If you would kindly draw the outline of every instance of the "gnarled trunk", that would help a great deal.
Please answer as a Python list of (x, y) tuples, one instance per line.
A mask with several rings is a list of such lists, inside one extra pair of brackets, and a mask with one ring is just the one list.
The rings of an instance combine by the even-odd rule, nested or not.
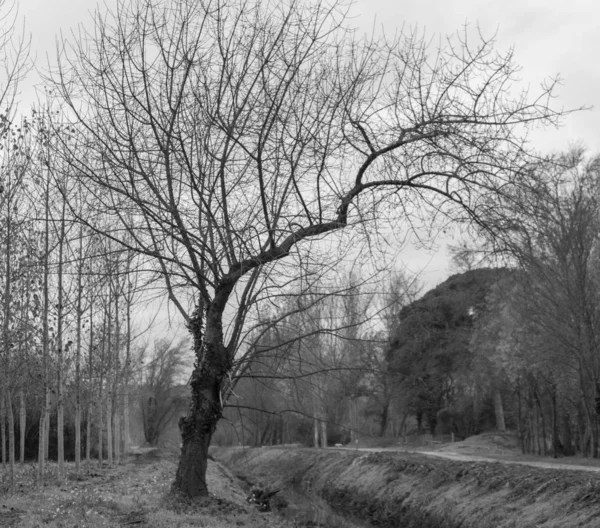
[(231, 366), (223, 341), (222, 322), (222, 309), (207, 310), (206, 331), (203, 336), (203, 312), (200, 306), (195, 312), (189, 324), (189, 329), (192, 335), (196, 360), (190, 383), (192, 391), (190, 406), (187, 415), (178, 421), (182, 437), (182, 450), (173, 489), (189, 497), (197, 497), (209, 495), (206, 480), (208, 449), (218, 421), (222, 417), (221, 384)]

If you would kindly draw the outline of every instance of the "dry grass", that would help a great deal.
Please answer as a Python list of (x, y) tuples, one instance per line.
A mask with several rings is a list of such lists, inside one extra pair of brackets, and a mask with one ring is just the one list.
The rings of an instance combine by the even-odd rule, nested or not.
[(549, 528), (600, 527), (600, 474), (495, 463), (462, 462), (426, 457), (419, 454), (386, 452), (365, 454), (360, 452), (305, 449), (299, 450), (263, 449), (251, 450), (231, 449), (226, 451), (215, 451), (215, 456), (240, 471), (245, 478), (270, 482), (274, 485), (295, 486), (318, 495), (337, 509), (382, 527), (449, 528), (520, 528), (541, 527)]
[(193, 503), (174, 498), (169, 492), (176, 468), (176, 457), (172, 454), (151, 452), (130, 458), (126, 463), (113, 467), (93, 465), (76, 476), (73, 464), (67, 464), (67, 478), (58, 479), (56, 464), (49, 463), (47, 481), (42, 488), (35, 483), (36, 467), (30, 464), (17, 468), (16, 485), (13, 491), (8, 491), (6, 473), (0, 474), (0, 526), (31, 528), (43, 527), (56, 528), (92, 528), (124, 526), (162, 528), (181, 528), (194, 527), (217, 528), (249, 527), (288, 528), (293, 526), (271, 514), (262, 514), (254, 510), (244, 501), (245, 493), (237, 479), (217, 463), (209, 463), (208, 479), (212, 497)]

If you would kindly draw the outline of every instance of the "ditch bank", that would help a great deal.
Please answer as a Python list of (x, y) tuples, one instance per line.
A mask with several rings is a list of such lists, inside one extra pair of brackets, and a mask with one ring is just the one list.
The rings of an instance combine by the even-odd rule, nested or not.
[[(542, 468), (496, 462), (463, 462), (432, 458), (419, 454), (403, 452), (372, 452), (291, 448), (213, 448), (210, 453), (246, 482), (268, 489), (283, 488), (282, 494), (290, 496), (301, 493), (308, 501), (323, 501), (334, 511), (365, 526), (375, 526), (387, 528), (464, 528), (600, 527), (600, 474), (581, 471)], [(319, 525), (312, 520), (304, 526)]]

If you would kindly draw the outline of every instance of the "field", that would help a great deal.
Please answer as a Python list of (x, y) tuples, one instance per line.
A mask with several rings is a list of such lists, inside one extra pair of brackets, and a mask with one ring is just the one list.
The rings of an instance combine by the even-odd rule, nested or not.
[(212, 496), (198, 504), (192, 504), (172, 498), (168, 493), (176, 470), (176, 454), (151, 450), (129, 458), (127, 462), (115, 467), (101, 466), (94, 462), (89, 469), (84, 468), (78, 477), (74, 471), (74, 464), (68, 464), (68, 477), (62, 481), (56, 478), (57, 465), (50, 463), (46, 486), (40, 487), (35, 485), (36, 465), (17, 466), (16, 489), (8, 493), (5, 472), (0, 483), (0, 527), (31, 528), (38, 527), (61, 528), (86, 528), (123, 526), (165, 528), (203, 527), (208, 528), (234, 528), (245, 527), (290, 528), (294, 526), (272, 514), (261, 514), (245, 502), (246, 493), (241, 484), (228, 470), (213, 461), (209, 465), (208, 478)]

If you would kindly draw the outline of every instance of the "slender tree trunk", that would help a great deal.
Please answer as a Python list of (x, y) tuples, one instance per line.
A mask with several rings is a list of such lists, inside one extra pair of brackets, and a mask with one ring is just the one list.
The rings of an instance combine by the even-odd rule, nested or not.
[(2, 387), (0, 387), (0, 438), (1, 446), (2, 468), (4, 472), (6, 469), (7, 454), (6, 451), (6, 415), (5, 398), (6, 394), (5, 383), (2, 383)]
[(117, 409), (114, 414), (114, 453), (115, 463), (118, 464), (120, 463), (121, 449), (121, 426), (120, 411), (120, 407), (121, 406), (117, 405)]
[(63, 334), (64, 324), (64, 290), (63, 286), (65, 222), (65, 210), (66, 206), (63, 199), (62, 206), (59, 241), (58, 268), (57, 272), (58, 280), (57, 335), (57, 364), (58, 368), (57, 373), (57, 441), (58, 473), (59, 477), (63, 478), (65, 474), (64, 459), (64, 392), (63, 379), (64, 357), (64, 338)]
[(350, 439), (353, 444), (357, 438), (357, 433), (359, 425), (358, 422), (358, 406), (356, 398), (352, 398), (349, 403), (350, 422), (351, 424)]
[(75, 468), (77, 475), (80, 472), (81, 458), (81, 368), (82, 314), (82, 294), (83, 256), (83, 227), (80, 227), (79, 236), (79, 257), (77, 281), (77, 295), (76, 318), (76, 347), (75, 378)]
[(38, 484), (42, 484), (45, 471), (44, 447), (45, 431), (45, 417), (46, 397), (44, 392), (44, 396), (42, 406), (42, 410), (40, 414), (39, 430), (38, 439)]
[[(2, 338), (4, 350), (4, 354), (2, 354), (4, 361), (0, 367), (4, 371), (0, 377), (0, 396), (2, 407), (2, 423), (1, 427), (2, 445), (2, 461), (3, 469), (5, 469), (6, 457), (6, 413), (8, 410), (9, 426), (9, 435), (10, 433), (10, 418), (11, 414), (10, 401), (10, 391), (9, 384), (11, 385), (15, 382), (9, 379), (10, 373), (11, 354), (10, 345), (10, 334), (9, 332), (11, 315), (11, 291), (12, 287), (11, 282), (12, 277), (11, 268), (12, 232), (11, 196), (12, 190), (10, 187), (10, 169), (7, 176), (8, 189), (6, 207), (6, 238), (4, 251), (5, 255), (5, 267), (3, 319)], [(14, 466), (12, 463), (10, 468), (11, 474), (11, 490), (14, 477)], [(14, 426), (12, 432), (14, 436)]]
[(107, 383), (106, 396), (106, 426), (107, 436), (106, 440), (107, 448), (107, 459), (109, 464), (112, 465), (114, 461), (113, 458), (113, 430), (112, 425), (113, 403), (114, 381), (112, 359), (113, 352), (112, 341), (112, 284), (109, 287), (108, 309), (107, 338), (107, 346), (108, 364), (106, 378)]
[[(58, 476), (62, 478), (65, 470), (64, 465), (64, 413), (63, 390), (63, 380), (61, 368), (59, 368), (57, 379), (57, 450), (58, 472)], [(59, 365), (61, 362), (59, 359)]]
[(40, 417), (39, 436), (38, 465), (38, 483), (43, 483), (45, 476), (45, 462), (48, 456), (49, 422), (49, 414), (50, 396), (48, 372), (49, 346), (49, 327), (48, 323), (49, 315), (49, 285), (50, 245), (49, 241), (50, 231), (50, 191), (49, 178), (46, 178), (45, 201), (44, 253), (43, 268), (43, 299), (42, 322), (42, 378), (44, 399), (43, 404), (43, 409)]
[(99, 382), (99, 392), (97, 404), (98, 418), (98, 462), (101, 466), (103, 455), (103, 382), (104, 372), (105, 350), (105, 346), (107, 326), (107, 320), (106, 309), (104, 312), (102, 337), (101, 356)]
[(49, 425), (50, 403), (50, 392), (48, 387), (46, 387), (44, 393), (43, 407), (40, 419), (40, 433), (38, 459), (38, 475), (42, 483), (45, 476), (45, 463), (48, 459), (49, 439)]
[(103, 416), (103, 406), (102, 397), (101, 395), (97, 403), (98, 425), (98, 464), (102, 466), (103, 454), (103, 426), (104, 428), (103, 421), (104, 423)]
[(592, 458), (597, 458), (598, 454), (598, 440), (597, 421), (595, 416), (588, 418), (588, 425), (590, 434), (589, 437), (589, 453)]
[(173, 489), (189, 497), (198, 497), (208, 495), (206, 475), (209, 445), (218, 421), (222, 415), (222, 406), (220, 398), (220, 391), (222, 382), (231, 367), (231, 361), (223, 344), (222, 316), (227, 295), (224, 300), (213, 302), (219, 306), (207, 309), (206, 324), (206, 331), (203, 336), (204, 311), (201, 303), (193, 315), (189, 325), (193, 340), (196, 357), (196, 364), (190, 383), (192, 390), (191, 403), (186, 417), (179, 420), (183, 446)]
[(50, 399), (50, 392), (48, 389), (47, 398), (47, 405), (48, 405), (45, 418), (45, 433), (44, 452), (44, 456), (46, 461), (50, 460), (49, 459), (50, 431), (50, 416), (51, 412)]
[(93, 320), (93, 300), (90, 298), (90, 303), (89, 322), (90, 326), (89, 337), (88, 360), (88, 381), (89, 387), (87, 395), (88, 400), (87, 405), (86, 437), (86, 463), (89, 469), (91, 457), (92, 430), (93, 412), (92, 400), (93, 390), (93, 345), (94, 341)]
[(113, 400), (115, 409), (114, 410), (114, 453), (115, 461), (118, 465), (120, 461), (120, 418), (121, 406), (119, 405), (120, 395), (121, 376), (120, 369), (120, 334), (119, 301), (119, 292), (120, 284), (118, 278), (116, 282), (115, 301), (115, 372), (114, 393)]
[(25, 445), (26, 423), (26, 404), (24, 390), (20, 388), (19, 393), (19, 408), (20, 430), (20, 464), (23, 465), (25, 456)]
[(92, 404), (91, 400), (87, 403), (86, 436), (86, 464), (88, 468), (90, 463), (91, 457), (92, 430), (93, 410)]
[(560, 453), (559, 443), (558, 422), (557, 400), (556, 393), (556, 387), (554, 386), (551, 391), (550, 394), (552, 406), (552, 453), (554, 458), (558, 457)]
[[(130, 422), (129, 399), (129, 386), (131, 366), (131, 291), (129, 288), (126, 300), (126, 363), (124, 371), (124, 375), (123, 386), (124, 390), (123, 401), (124, 399), (123, 408), (124, 419), (123, 428), (123, 453), (126, 458), (129, 454), (130, 438)], [(128, 287), (131, 288), (131, 283), (128, 275)]]
[(406, 434), (406, 429), (405, 425), (408, 418), (409, 414), (408, 412), (404, 412), (398, 428), (398, 435), (402, 437), (404, 442)]
[(561, 423), (562, 429), (562, 441), (564, 453), (567, 456), (573, 456), (576, 450), (574, 446), (573, 436), (571, 426), (571, 420), (569, 414), (567, 410), (563, 408), (561, 413), (562, 417)]
[(123, 449), (123, 456), (126, 458), (129, 454), (130, 442), (129, 429), (130, 425), (129, 402), (129, 391), (127, 385), (125, 387), (125, 392), (123, 398), (123, 437), (122, 441)]
[(522, 454), (526, 454), (525, 437), (525, 424), (523, 423), (522, 408), (521, 393), (520, 380), (517, 386), (517, 409), (518, 431)]
[(9, 455), (9, 464), (10, 468), (9, 473), (9, 483), (11, 491), (14, 487), (15, 459), (15, 425), (11, 393), (9, 389), (7, 392), (7, 402), (8, 424)]
[(106, 405), (106, 415), (107, 437), (107, 459), (109, 464), (112, 465), (114, 461), (113, 458), (113, 439), (112, 416), (113, 407), (112, 402), (112, 396), (109, 391), (107, 394)]
[(504, 414), (503, 404), (500, 390), (498, 386), (495, 386), (493, 392), (494, 409), (495, 413), (496, 423), (496, 429), (500, 432), (505, 432), (506, 428)]
[[(22, 309), (21, 318), (24, 323), (23, 339), (19, 343), (19, 358), (28, 358), (29, 342), (29, 317), (32, 295), (31, 290), (28, 286), (25, 296), (26, 301)], [(19, 392), (19, 412), (20, 434), (20, 465), (24, 465), (25, 449), (26, 419), (27, 419), (26, 410), (26, 403), (25, 392), (23, 388), (25, 382), (21, 381)], [(31, 285), (31, 275), (28, 267), (25, 276), (27, 285)]]
[(547, 455), (547, 448), (546, 441), (547, 435), (546, 426), (546, 422), (538, 392), (534, 389), (534, 394), (536, 402), (538, 408), (541, 421), (542, 429), (542, 452), (539, 454)]
[(321, 425), (321, 447), (323, 448), (327, 448), (328, 444), (327, 423), (326, 419), (322, 419), (320, 423)]
[(379, 437), (384, 437), (385, 435), (388, 424), (389, 410), (390, 404), (389, 399), (386, 398), (386, 400), (383, 404), (383, 408), (382, 409), (380, 426)]

